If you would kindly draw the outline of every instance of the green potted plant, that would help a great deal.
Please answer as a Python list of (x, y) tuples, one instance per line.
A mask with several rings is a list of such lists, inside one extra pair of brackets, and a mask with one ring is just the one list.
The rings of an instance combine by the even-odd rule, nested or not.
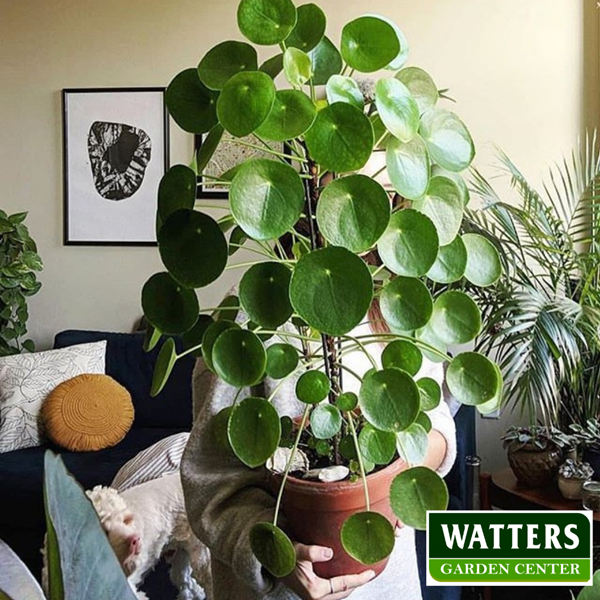
[(518, 480), (528, 487), (537, 487), (546, 485), (553, 481), (564, 458), (563, 449), (569, 447), (572, 441), (570, 437), (557, 429), (533, 425), (535, 426), (512, 426), (500, 437), (507, 452), (507, 458), (510, 466)]
[(23, 338), (27, 332), (26, 326), (28, 318), (27, 298), (37, 293), (42, 285), (37, 280), (37, 272), (42, 271), (42, 262), (37, 252), (37, 248), (24, 222), (27, 216), (26, 212), (9, 215), (0, 209), (0, 356), (35, 350), (33, 340)]
[(561, 493), (566, 499), (576, 500), (580, 500), (582, 496), (582, 484), (591, 478), (594, 472), (589, 463), (568, 458), (558, 469), (558, 486)]
[[(472, 405), (497, 403), (502, 387), (500, 371), (488, 358), (474, 351), (450, 356), (448, 346), (468, 343), (480, 333), (481, 313), (470, 295), (459, 290), (440, 295), (434, 301), (424, 281), (470, 281), (477, 285), (492, 285), (501, 274), (496, 248), (477, 234), (464, 238), (459, 233), (468, 194), (461, 174), (471, 164), (475, 151), (468, 129), (455, 113), (437, 104), (442, 95), (428, 73), (417, 67), (404, 67), (409, 47), (399, 28), (383, 17), (363, 16), (343, 27), (339, 49), (325, 34), (326, 16), (314, 3), (297, 7), (289, 0), (241, 0), (236, 16), (241, 34), (255, 45), (273, 47), (274, 54), (260, 65), (252, 43), (226, 40), (208, 51), (198, 64), (176, 75), (165, 92), (169, 114), (187, 132), (206, 136), (190, 167), (176, 164), (164, 175), (158, 190), (157, 239), (165, 270), (150, 277), (142, 291), (142, 306), (148, 322), (147, 349), (166, 334), (155, 371), (153, 393), (158, 393), (176, 361), (186, 354), (200, 355), (219, 378), (241, 390), (259, 384), (267, 376), (285, 381), (297, 377), (296, 394), (306, 407), (297, 425), (276, 412), (269, 400), (257, 394), (239, 399), (214, 420), (219, 439), (249, 468), (263, 466), (282, 445), (289, 449), (278, 485), (274, 522), (255, 524), (250, 537), (253, 550), (266, 569), (279, 578), (293, 570), (296, 555), (288, 535), (277, 525), (282, 507), (298, 541), (306, 540), (292, 509), (298, 492), (313, 498), (308, 512), (313, 530), (324, 530), (321, 544), (343, 548), (327, 566), (331, 572), (353, 572), (366, 563), (382, 569), (394, 545), (393, 523), (398, 518), (411, 527), (425, 528), (427, 510), (446, 508), (448, 497), (444, 481), (433, 471), (419, 465), (427, 450), (428, 410), (440, 402), (441, 388), (433, 379), (414, 381), (424, 355), (448, 363), (444, 382), (459, 401)], [(218, 221), (195, 207), (197, 176), (207, 178), (206, 167), (220, 142), (258, 150), (269, 158), (254, 158), (210, 180), (229, 189), (229, 213)], [(226, 269), (246, 267), (238, 293), (217, 309), (200, 307), (195, 290), (217, 281)], [(293, 475), (300, 444), (306, 444), (318, 467), (345, 467), (345, 481), (305, 482)], [(343, 357), (360, 350), (371, 360), (374, 368), (363, 377), (359, 395), (345, 391), (341, 374), (348, 368)], [(350, 332), (364, 320), (375, 297), (392, 332), (353, 337)], [(361, 173), (376, 150), (383, 150), (386, 164), (370, 177)], [(357, 74), (387, 70), (365, 94)], [(342, 523), (328, 518), (326, 505), (339, 502), (348, 509)], [(374, 344), (386, 343), (382, 369), (370, 355)], [(242, 245), (255, 260), (231, 262)], [(182, 336), (185, 350), (177, 352), (174, 335)], [(392, 189), (378, 182), (386, 170)], [(382, 264), (372, 265), (371, 256), (380, 256)], [(245, 316), (235, 321), (237, 309)]]
[(589, 463), (593, 470), (593, 477), (597, 479), (600, 474), (600, 422), (596, 419), (588, 419), (583, 426), (578, 423), (572, 423), (569, 428), (570, 432), (578, 447), (583, 459)]

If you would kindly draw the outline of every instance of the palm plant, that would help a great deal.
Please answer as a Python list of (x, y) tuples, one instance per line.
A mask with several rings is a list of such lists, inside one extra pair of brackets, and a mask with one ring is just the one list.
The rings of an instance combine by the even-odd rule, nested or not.
[(503, 202), (490, 182), (474, 169), (473, 184), (475, 191), (483, 201), (483, 210), (469, 213), (466, 227), (484, 234), (497, 246), (504, 266), (504, 274), (497, 284), (480, 295), (480, 304), (483, 308), (485, 328), (478, 342), (478, 350), (495, 354), (505, 379), (504, 403), (520, 409), (521, 417), (527, 415), (531, 423), (538, 421), (565, 429), (573, 422), (584, 424), (590, 418), (596, 418), (600, 411), (600, 379), (598, 329), (600, 322), (600, 217), (600, 158), (595, 134), (587, 137), (581, 148), (551, 168), (540, 192), (533, 188), (506, 154), (498, 152), (502, 171), (509, 175), (512, 189), (518, 194), (518, 203)]

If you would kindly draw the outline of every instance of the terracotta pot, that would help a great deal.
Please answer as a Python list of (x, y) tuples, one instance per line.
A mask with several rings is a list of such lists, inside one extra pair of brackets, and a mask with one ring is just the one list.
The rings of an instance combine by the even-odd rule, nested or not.
[[(369, 569), (373, 569), (378, 576), (387, 565), (388, 559), (366, 566), (355, 560), (344, 551), (340, 539), (340, 530), (346, 519), (355, 513), (366, 510), (364, 490), (362, 479), (355, 482), (344, 481), (333, 483), (316, 482), (289, 477), (286, 483), (282, 501), (282, 509), (286, 519), (288, 532), (294, 540), (309, 545), (313, 544), (332, 548), (335, 556), (330, 561), (314, 564), (314, 570), (320, 577), (329, 578), (336, 576), (359, 573)], [(389, 504), (389, 488), (394, 477), (407, 468), (406, 463), (400, 459), (385, 468), (367, 477), (370, 500), (370, 510), (385, 515), (394, 526), (397, 520)], [(282, 477), (273, 474), (269, 480), (274, 493), (278, 492)]]
[(519, 482), (527, 487), (539, 487), (550, 484), (555, 478), (558, 472), (559, 467), (563, 461), (563, 454), (561, 448), (550, 441), (546, 449), (541, 450), (534, 444), (527, 444), (524, 446), (509, 446), (507, 450), (507, 458), (510, 466)]

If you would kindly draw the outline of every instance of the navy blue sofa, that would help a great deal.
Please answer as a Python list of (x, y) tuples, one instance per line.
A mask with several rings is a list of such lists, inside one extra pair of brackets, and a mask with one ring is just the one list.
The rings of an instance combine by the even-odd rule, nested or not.
[[(164, 390), (155, 398), (149, 397), (154, 366), (160, 346), (146, 354), (143, 349), (144, 333), (125, 334), (76, 330), (68, 330), (55, 335), (54, 349), (83, 343), (107, 340), (106, 373), (123, 385), (131, 394), (135, 409), (135, 419), (132, 427), (123, 440), (114, 447), (99, 451), (75, 453), (50, 445), (0, 454), (0, 538), (9, 544), (36, 576), (41, 575), (41, 560), (40, 549), (45, 531), (42, 485), (44, 452), (49, 447), (61, 455), (67, 468), (86, 490), (96, 485), (109, 485), (120, 467), (139, 452), (161, 439), (173, 434), (191, 430), (192, 422), (191, 378), (194, 361), (192, 357), (178, 361)], [(169, 582), (164, 563), (146, 579), (144, 589), (150, 598), (169, 600), (177, 595)]]

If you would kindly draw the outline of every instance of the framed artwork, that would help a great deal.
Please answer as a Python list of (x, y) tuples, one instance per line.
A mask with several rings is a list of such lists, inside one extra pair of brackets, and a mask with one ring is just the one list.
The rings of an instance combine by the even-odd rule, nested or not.
[[(217, 178), (234, 167), (250, 159), (261, 158), (274, 158), (271, 154), (257, 149), (235, 143), (236, 138), (225, 131), (220, 143), (203, 173), (212, 177), (198, 176), (197, 199), (228, 199), (227, 186), (220, 185), (211, 178)], [(201, 148), (205, 135), (195, 135), (194, 140), (194, 149), (196, 153)], [(240, 139), (241, 142), (257, 146), (261, 144), (253, 135)], [(284, 152), (285, 144), (277, 144), (269, 141), (270, 146), (280, 152)]]
[(156, 245), (155, 223), (159, 182), (169, 165), (169, 121), (164, 99), (165, 88), (92, 88), (88, 89), (63, 89), (63, 154), (64, 232), (63, 244), (68, 245), (112, 245), (151, 246)]

